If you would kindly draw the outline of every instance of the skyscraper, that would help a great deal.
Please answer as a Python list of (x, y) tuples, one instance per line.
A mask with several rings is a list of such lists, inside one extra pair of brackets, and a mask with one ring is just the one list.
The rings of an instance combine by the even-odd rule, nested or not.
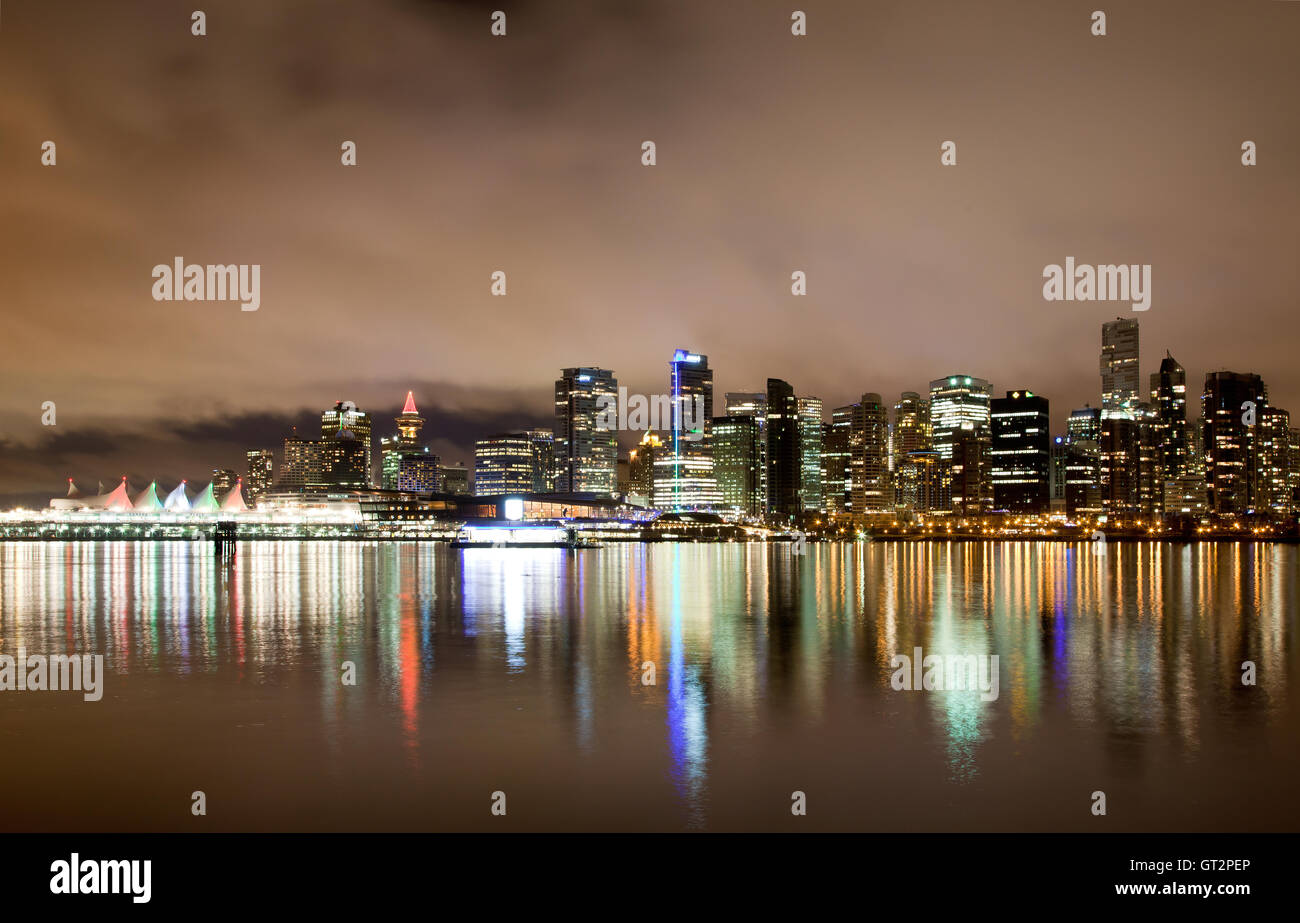
[(767, 498), (768, 512), (777, 516), (786, 517), (799, 512), (799, 494), (802, 463), (799, 444), (799, 421), (798, 402), (792, 387), (784, 380), (769, 378), (767, 382)]
[(805, 512), (820, 512), (824, 509), (821, 475), (822, 431), (822, 401), (815, 397), (798, 397), (801, 466), (800, 479), (801, 506)]
[(396, 418), (396, 423), (399, 433), (400, 445), (412, 447), (419, 445), (419, 438), (425, 421), (418, 413), (414, 400), (412, 391), (408, 391), (402, 412)]
[(668, 437), (668, 451), (656, 459), (655, 495), (657, 508), (669, 510), (696, 510), (709, 509), (720, 501), (714, 470), (711, 437), (713, 401), (713, 374), (708, 365), (707, 357), (678, 348), (674, 353), (669, 368), (670, 397), (672, 413), (671, 427)]
[(1130, 318), (1118, 318), (1114, 321), (1104, 322), (1102, 329), (1102, 351), (1100, 357), (1100, 368), (1102, 383), (1102, 418), (1134, 419), (1135, 405), (1140, 400), (1139, 389), (1139, 337), (1138, 320)]
[(552, 492), (554, 488), (555, 475), (554, 471), (555, 463), (554, 433), (549, 430), (538, 429), (525, 431), (531, 445), (532, 459), (532, 491), (540, 493)]
[(1266, 407), (1258, 418), (1259, 426), (1258, 479), (1260, 498), (1256, 505), (1258, 509), (1265, 510), (1278, 517), (1286, 517), (1292, 510), (1290, 479), (1291, 460), (1290, 443), (1290, 414), (1281, 408)]
[(844, 513), (851, 511), (850, 440), (854, 405), (847, 405), (833, 409), (831, 422), (823, 425), (822, 454), (822, 471), (823, 495), (827, 512)]
[(250, 505), (262, 494), (270, 490), (274, 481), (274, 458), (273, 453), (270, 449), (248, 450), (246, 454), (247, 464), (247, 476), (245, 480), (245, 490), (246, 498)]
[(556, 490), (560, 492), (583, 492), (613, 494), (617, 486), (617, 431), (600, 425), (599, 418), (606, 407), (616, 406), (618, 398), (618, 383), (612, 371), (593, 367), (576, 367), (563, 370), (561, 378), (555, 382), (555, 444)]
[(1153, 423), (1156, 435), (1160, 481), (1173, 479), (1184, 473), (1187, 465), (1186, 388), (1186, 372), (1167, 350), (1158, 371), (1150, 375), (1150, 388), (1151, 404), (1155, 415)]
[[(333, 408), (322, 412), (321, 435), (322, 440), (355, 439), (363, 448), (363, 457), (360, 472), (339, 472), (340, 484), (345, 482), (350, 486), (369, 487), (373, 486), (373, 464), (371, 419), (367, 413), (358, 409), (352, 401), (337, 401)], [(353, 461), (348, 461), (349, 467), (357, 467)]]
[(759, 490), (762, 469), (758, 420), (751, 416), (722, 416), (714, 419), (712, 429), (714, 468), (721, 500), (721, 508), (758, 516), (763, 512)]
[(1006, 397), (991, 400), (991, 426), (992, 432), (991, 457), (995, 508), (1020, 513), (1044, 513), (1050, 506), (1051, 441), (1049, 431), (1049, 401), (1027, 390), (1007, 391)]
[(1072, 444), (1078, 442), (1086, 441), (1096, 443), (1100, 442), (1101, 428), (1101, 410), (1085, 404), (1084, 408), (1072, 410), (1067, 423), (1067, 441)]
[(726, 416), (749, 416), (756, 421), (758, 428), (759, 470), (759, 479), (757, 500), (761, 512), (767, 510), (767, 396), (765, 392), (726, 392)]
[[(960, 374), (930, 381), (930, 418), (933, 447), (941, 462), (939, 487), (937, 500), (969, 514), (992, 504), (991, 465), (987, 456), (983, 459), (957, 458), (954, 447), (960, 439), (967, 454), (974, 449), (987, 452), (990, 446), (990, 418), (991, 384), (983, 379)], [(959, 486), (955, 482), (959, 472), (966, 486)]]
[(428, 447), (418, 444), (425, 420), (419, 415), (412, 392), (408, 391), (402, 411), (395, 419), (398, 435), (381, 438), (381, 485), (384, 489), (417, 492), (436, 492), (442, 489), (439, 457), (431, 453)]
[(915, 392), (903, 392), (894, 407), (894, 420), (891, 438), (893, 473), (894, 506), (898, 509), (908, 511), (924, 510), (924, 479), (933, 470), (933, 459), (925, 457), (932, 449), (931, 429), (929, 415), (929, 402)]
[(1206, 480), (1210, 512), (1221, 514), (1241, 514), (1259, 506), (1258, 475), (1258, 445), (1257, 430), (1262, 412), (1267, 406), (1267, 395), (1261, 378), (1257, 374), (1222, 371), (1207, 373), (1202, 399), (1203, 437), (1206, 465)]
[(532, 492), (535, 481), (535, 470), (533, 444), (529, 432), (513, 432), (497, 434), (477, 441), (475, 449), (474, 496), (483, 496)]
[(664, 450), (665, 444), (656, 433), (647, 430), (643, 435), (637, 447), (629, 453), (629, 479), (632, 491), (644, 499), (650, 506), (654, 507), (654, 471), (656, 455)]
[(856, 515), (885, 512), (893, 509), (894, 498), (889, 479), (888, 463), (889, 443), (888, 410), (879, 393), (864, 393), (855, 407), (850, 432), (850, 475), (852, 483), (852, 512)]

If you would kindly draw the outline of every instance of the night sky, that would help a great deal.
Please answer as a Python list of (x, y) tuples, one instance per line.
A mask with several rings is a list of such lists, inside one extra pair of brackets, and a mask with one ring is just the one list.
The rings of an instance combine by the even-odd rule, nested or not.
[[(408, 388), (429, 420), (424, 436), (446, 461), (471, 461), (473, 439), (497, 430), (550, 423), (553, 382), (562, 366), (603, 365), (634, 392), (663, 392), (674, 346), (708, 354), (718, 397), (780, 376), (831, 408), (874, 390), (889, 400), (956, 371), (1047, 395), (1058, 429), (1071, 407), (1100, 403), (1100, 323), (1120, 315), (1142, 322), (1142, 386), (1168, 348), (1188, 371), (1192, 413), (1206, 371), (1225, 368), (1262, 374), (1274, 403), (1300, 414), (1296, 345), (1300, 240), (1300, 1), (1026, 2), (721, 2), (495, 3), (170, 0), (124, 4), (8, 0), (0, 14), (0, 300), (3, 310), (0, 506), (48, 498), (65, 480), (202, 481), (213, 466), (243, 469), (245, 448), (278, 447), (289, 425), (316, 429), (321, 408), (348, 398), (376, 416), (376, 435), (387, 435)], [(1044, 301), (1042, 268), (1072, 255), (1079, 263), (1152, 264), (1152, 309), (1135, 315), (1126, 304)], [(196, 263), (260, 263), (261, 310), (241, 313), (238, 303), (153, 301), (151, 268), (179, 256)], [(489, 13), (505, 8), (509, 35), (492, 38)], [(808, 12), (808, 36), (790, 35), (790, 11)], [(942, 141), (957, 142), (958, 166), (939, 166)], [(357, 142), (358, 166), (339, 165), (342, 141)], [(508, 296), (489, 294), (492, 271), (508, 273)], [(794, 269), (808, 273), (808, 296), (789, 294)], [(207, 12), (207, 36), (190, 35), (192, 9)], [(1107, 11), (1107, 36), (1090, 34), (1092, 9)], [(1242, 141), (1258, 144), (1258, 167), (1241, 166)], [(657, 142), (658, 165), (641, 166), (642, 141)], [(57, 142), (57, 167), (40, 165), (43, 141)], [(56, 401), (57, 426), (41, 426), (41, 402)]]

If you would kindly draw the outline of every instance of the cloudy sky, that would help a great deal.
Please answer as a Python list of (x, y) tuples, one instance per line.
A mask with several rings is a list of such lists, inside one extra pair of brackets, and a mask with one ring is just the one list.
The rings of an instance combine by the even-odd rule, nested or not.
[[(0, 505), (58, 490), (63, 479), (201, 479), (212, 466), (241, 467), (244, 448), (278, 446), (289, 425), (311, 426), (323, 407), (345, 398), (372, 412), (383, 435), (409, 388), (430, 421), (424, 433), (447, 461), (469, 460), (476, 435), (549, 421), (552, 384), (561, 366), (604, 365), (634, 392), (662, 392), (674, 346), (708, 353), (720, 395), (781, 377), (833, 407), (875, 390), (889, 399), (956, 371), (1048, 395), (1058, 426), (1071, 407), (1099, 403), (1100, 322), (1121, 314), (1141, 318), (1143, 382), (1169, 348), (1188, 370), (1195, 395), (1207, 369), (1258, 371), (1276, 404), (1300, 413), (1300, 371), (1295, 360), (1300, 240), (1300, 1), (827, 2), (803, 0), (809, 35), (790, 35), (791, 4), (758, 0), (460, 3), (407, 0), (158, 0), (125, 4), (8, 0), (0, 17), (0, 299), (3, 309)], [(1080, 263), (1151, 263), (1152, 308), (1135, 316), (1125, 304), (1044, 301), (1042, 268), (1072, 255)], [(151, 268), (180, 256), (191, 262), (261, 264), (261, 310), (242, 313), (237, 303), (153, 301)], [(508, 36), (489, 35), (492, 9), (507, 10)], [(957, 142), (958, 166), (939, 165), (942, 141)], [(1259, 166), (1241, 166), (1242, 141), (1257, 142)], [(789, 294), (794, 269), (808, 273), (808, 296)], [(1106, 9), (1107, 36), (1091, 35), (1091, 10)], [(340, 165), (342, 141), (357, 142), (358, 166)], [(507, 272), (508, 296), (490, 295), (492, 271)], [(190, 35), (194, 7), (207, 12), (207, 36)], [(641, 166), (642, 141), (656, 141), (658, 165)], [(57, 166), (40, 165), (43, 141), (57, 142)], [(57, 425), (41, 426), (42, 401), (56, 402)]]

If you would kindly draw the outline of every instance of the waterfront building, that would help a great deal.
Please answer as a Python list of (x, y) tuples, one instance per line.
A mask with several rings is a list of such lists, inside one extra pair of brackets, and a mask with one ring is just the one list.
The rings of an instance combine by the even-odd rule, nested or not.
[(657, 508), (670, 511), (708, 510), (721, 501), (714, 469), (713, 447), (711, 439), (713, 400), (713, 372), (709, 369), (707, 356), (678, 348), (669, 363), (669, 381), (672, 416), (667, 451), (656, 457), (654, 494)]
[(752, 515), (763, 514), (760, 490), (762, 463), (759, 421), (752, 416), (719, 416), (712, 421), (714, 469), (721, 498), (720, 508)]
[(1136, 318), (1119, 318), (1102, 324), (1102, 349), (1099, 362), (1102, 384), (1102, 418), (1134, 419), (1136, 405), (1140, 399), (1139, 388), (1139, 326)]
[(774, 516), (789, 517), (799, 511), (801, 463), (798, 402), (792, 387), (785, 380), (769, 378), (767, 382), (767, 459), (767, 511)]
[(1051, 495), (1050, 473), (1051, 457), (1049, 403), (1047, 399), (1028, 390), (1006, 391), (1006, 397), (991, 400), (991, 459), (994, 508), (1019, 513), (1045, 513), (1049, 510)]
[(555, 425), (554, 430), (555, 490), (561, 492), (615, 494), (617, 487), (617, 431), (602, 425), (601, 415), (618, 404), (618, 382), (612, 371), (595, 367), (564, 368), (555, 385)]

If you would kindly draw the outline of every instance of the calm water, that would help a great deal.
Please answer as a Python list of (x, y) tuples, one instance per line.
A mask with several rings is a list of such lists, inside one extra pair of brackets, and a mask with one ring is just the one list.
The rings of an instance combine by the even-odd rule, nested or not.
[[(1300, 828), (1296, 548), (1283, 546), (1114, 544), (1099, 558), (1086, 545), (1001, 543), (814, 545), (800, 558), (786, 545), (632, 545), (583, 550), (452, 549), (442, 544), (242, 543), (232, 566), (198, 543), (0, 543), (0, 653), (103, 653), (107, 675), (100, 703), (66, 692), (0, 692), (0, 830), (791, 830), (1279, 830)], [(894, 691), (891, 657), (921, 646), (927, 654), (998, 654), (1001, 695), (987, 703), (974, 691)], [(190, 816), (192, 791), (207, 793), (207, 817)], [(1090, 794), (1106, 791), (1108, 816), (1092, 817)], [(792, 791), (806, 792), (808, 816), (790, 815)], [(1258, 664), (1258, 686), (1241, 684), (1243, 660)], [(491, 816), (492, 792), (506, 792), (507, 816)], [(342, 662), (356, 663), (356, 686), (340, 683)], [(644, 663), (655, 663), (655, 685), (642, 684)]]

